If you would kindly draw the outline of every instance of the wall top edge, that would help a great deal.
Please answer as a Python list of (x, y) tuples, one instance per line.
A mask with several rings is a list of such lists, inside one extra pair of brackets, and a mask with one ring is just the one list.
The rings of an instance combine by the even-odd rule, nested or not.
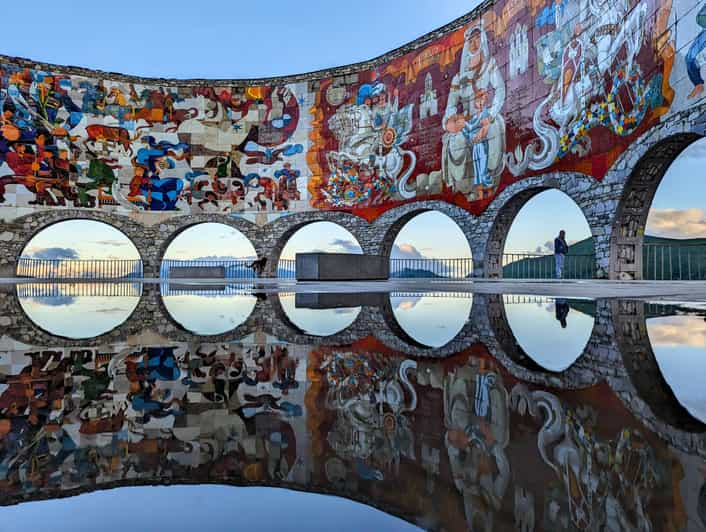
[(191, 79), (146, 77), (66, 65), (59, 65), (37, 61), (31, 59), (0, 54), (0, 61), (15, 64), (21, 67), (49, 71), (57, 73), (147, 85), (176, 85), (185, 87), (192, 86), (239, 86), (280, 85), (308, 81), (313, 81), (349, 75), (369, 70), (420, 49), (443, 36), (457, 30), (476, 19), (495, 4), (497, 0), (484, 0), (481, 4), (465, 15), (402, 46), (372, 59), (347, 65), (332, 67), (304, 73), (290, 75), (256, 78), (224, 79), (193, 78)]

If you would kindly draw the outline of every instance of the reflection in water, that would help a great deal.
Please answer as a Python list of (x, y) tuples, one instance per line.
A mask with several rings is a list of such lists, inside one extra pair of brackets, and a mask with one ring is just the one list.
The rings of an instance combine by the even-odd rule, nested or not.
[(441, 347), (453, 340), (462, 329), (469, 317), (473, 301), (471, 294), (463, 294), (455, 296), (436, 294), (422, 295), (418, 294), (414, 295), (391, 294), (390, 299), (395, 319), (402, 329), (412, 338), (423, 345), (431, 347)]
[(255, 307), (257, 299), (254, 295), (239, 294), (199, 293), (178, 294), (171, 291), (170, 295), (163, 295), (162, 300), (167, 311), (174, 320), (187, 330), (196, 334), (205, 336), (222, 334), (234, 329), (246, 321)]
[(550, 371), (559, 372), (566, 370), (579, 358), (586, 346), (594, 327), (595, 302), (584, 300), (574, 300), (527, 296), (505, 296), (504, 305), (507, 321), (518, 343), (529, 357), (542, 367)]
[[(337, 494), (374, 505), (426, 528), (453, 530), (502, 530), (514, 528), (552, 530), (682, 529), (686, 521), (681, 493), (701, 487), (681, 484), (684, 475), (680, 455), (638, 423), (605, 383), (580, 391), (561, 392), (530, 388), (507, 373), (480, 343), (445, 360), (414, 359), (391, 351), (371, 338), (357, 345), (335, 348), (270, 342), (89, 348), (20, 350), (2, 354), (0, 405), (0, 503), (7, 504), (27, 499), (53, 498), (102, 488), (148, 483), (200, 483), (263, 484)], [(203, 526), (213, 529), (210, 515), (202, 514)]]
[(654, 353), (661, 372), (673, 391), (677, 399), (694, 417), (706, 423), (706, 367), (706, 320), (703, 315), (680, 315), (647, 319), (647, 330)]
[[(53, 335), (76, 339), (85, 339), (101, 335), (119, 326), (127, 320), (139, 303), (141, 292), (140, 284), (127, 283), (120, 286), (116, 292), (108, 285), (76, 283), (68, 284), (32, 284), (18, 285), (17, 290), (18, 301), (28, 318), (38, 326)], [(104, 289), (110, 290), (115, 294), (108, 298), (100, 296)]]
[[(597, 377), (580, 390), (560, 373), (550, 375), (497, 362), (496, 342), (474, 329), (463, 349), (444, 358), (415, 357), (390, 347), (375, 336), (382, 323), (357, 340), (298, 343), (275, 338), (266, 318), (257, 317), (239, 342), (168, 341), (136, 346), (129, 340), (93, 347), (28, 346), (5, 338), (0, 341), (0, 504), (57, 498), (109, 488), (155, 484), (223, 484), (295, 489), (336, 495), (373, 506), (423, 528), (439, 530), (702, 530), (706, 524), (705, 463), (696, 451), (685, 448), (678, 423), (658, 419), (674, 432), (665, 433), (636, 398), (629, 382), (614, 383), (614, 378), (629, 378), (616, 353), (605, 359), (593, 356)], [(566, 366), (571, 357), (562, 358), (570, 348), (583, 349), (562, 339), (584, 321), (590, 333), (597, 304), (589, 301), (530, 301), (508, 297), (504, 306), (518, 339), (517, 319), (531, 323), (536, 337), (544, 335), (552, 342), (522, 346), (547, 365)], [(257, 494), (278, 522), (269, 529), (312, 529), (306, 517), (286, 508), (317, 504), (309, 513), (328, 530), (338, 520), (351, 529), (397, 529), (399, 524), (346, 501), (304, 502), (287, 491), (269, 489)], [(168, 498), (164, 526), (190, 488), (146, 489), (141, 493), (122, 490), (109, 494), (115, 508), (149, 507), (141, 523), (161, 518), (161, 501)], [(97, 495), (22, 505), (5, 516), (33, 530), (27, 512), (69, 522), (72, 514), (95, 512)], [(677, 322), (650, 321), (655, 351), (676, 346), (703, 350), (703, 327), (680, 315)], [(228, 507), (255, 494), (234, 493), (235, 488), (198, 487), (199, 529), (231, 529), (214, 505), (218, 500)], [(470, 315), (469, 298), (436, 298), (419, 330), (431, 341), (428, 321)], [(673, 380), (663, 366), (666, 379), (690, 397), (699, 400), (686, 381)], [(210, 305), (184, 307), (185, 316), (203, 317)], [(395, 309), (425, 301), (400, 298), (392, 303)], [(675, 330), (688, 324), (689, 340), (683, 343)], [(474, 315), (482, 316), (484, 297), (477, 296)], [(251, 528), (268, 528), (264, 517)], [(675, 351), (671, 358), (689, 359)], [(220, 300), (199, 295), (202, 301)]]
[(341, 331), (350, 326), (356, 319), (361, 311), (361, 307), (348, 307), (324, 309), (314, 308), (305, 308), (296, 304), (296, 294), (288, 293), (279, 296), (282, 308), (288, 319), (296, 326), (305, 332), (311, 335), (324, 337), (332, 335)]

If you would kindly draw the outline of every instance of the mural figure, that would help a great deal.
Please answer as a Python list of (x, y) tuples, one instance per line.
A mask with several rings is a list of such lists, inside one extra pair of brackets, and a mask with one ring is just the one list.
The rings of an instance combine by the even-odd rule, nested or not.
[(395, 88), (390, 96), (386, 84), (376, 81), (360, 86), (355, 104), (348, 104), (339, 108), (328, 124), (338, 143), (338, 150), (327, 152), (327, 160), (330, 173), (324, 192), (329, 204), (335, 207), (347, 207), (373, 205), (397, 197), (408, 199), (414, 197), (416, 191), (407, 185), (416, 164), (416, 155), (411, 151), (403, 148), (412, 129), (414, 103), (400, 108), (398, 92)]
[(706, 5), (703, 5), (699, 11), (696, 17), (697, 24), (702, 28), (698, 35), (691, 44), (685, 58), (689, 78), (694, 87), (690, 93), (688, 98), (695, 98), (702, 94), (704, 90), (704, 81), (701, 70), (706, 60)]
[[(565, 0), (543, 10), (537, 21), (537, 26), (552, 25), (556, 28), (539, 39), (536, 47), (538, 71), (551, 86), (550, 94), (536, 107), (533, 118), (533, 128), (538, 138), (523, 149), (518, 145), (514, 153), (508, 154), (508, 166), (513, 175), (520, 175), (528, 170), (543, 170), (568, 153), (586, 155), (591, 149), (588, 131), (601, 124), (615, 134), (623, 136), (632, 133), (642, 121), (647, 110), (646, 87), (637, 57), (644, 43), (644, 31), (648, 5), (640, 2), (632, 11), (626, 0)], [(609, 82), (605, 80), (606, 73), (611, 73), (613, 78)]]
[(470, 529), (490, 532), (496, 529), (494, 525), (494, 514), (500, 510), (511, 478), (510, 465), (505, 450), (509, 442), (509, 407), (508, 394), (499, 375), (490, 368), (484, 368), (482, 361), (474, 360), (467, 365), (457, 369), (446, 377), (443, 384), (444, 398), (444, 416), (446, 431), (445, 438), (454, 485), (463, 497), (466, 519)]
[(452, 190), (466, 194), (470, 200), (483, 198), (485, 191), (494, 189), (498, 183), (498, 177), (504, 168), (505, 134), (505, 120), (500, 112), (505, 100), (505, 84), (495, 59), (490, 54), (486, 32), (480, 24), (466, 31), (459, 72), (453, 77), (443, 123), (446, 133), (443, 138), (442, 167), (443, 180)]

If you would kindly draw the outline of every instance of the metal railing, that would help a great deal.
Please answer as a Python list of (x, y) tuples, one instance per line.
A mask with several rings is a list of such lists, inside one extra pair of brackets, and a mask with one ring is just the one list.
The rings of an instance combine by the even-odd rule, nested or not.
[(41, 283), (28, 283), (17, 285), (17, 295), (20, 299), (41, 298), (76, 297), (96, 296), (117, 297), (141, 297), (142, 293), (142, 284), (138, 282), (112, 283), (47, 283), (43, 282)]
[(18, 260), (17, 271), (17, 276), (41, 279), (83, 279), (87, 280), (124, 279), (138, 279), (143, 277), (143, 264), (141, 260), (89, 260), (67, 259), (41, 259), (22, 257)]
[[(556, 279), (556, 267), (554, 255), (531, 253), (507, 253), (502, 256), (503, 279)], [(562, 279), (591, 279), (595, 277), (595, 255), (589, 254), (585, 255), (573, 254), (567, 254), (565, 258)]]
[(277, 277), (284, 279), (296, 279), (296, 259), (280, 259), (278, 264), (277, 271)]
[(647, 280), (706, 280), (706, 245), (689, 245), (677, 246), (666, 244), (643, 244), (643, 278)]
[(441, 278), (464, 279), (472, 277), (474, 268), (472, 258), (452, 258), (450, 259), (390, 259), (390, 278)]
[(190, 295), (212, 297), (238, 295), (251, 295), (256, 286), (255, 282), (224, 283), (223, 285), (197, 285), (191, 286), (179, 284), (177, 279), (169, 283), (160, 283), (160, 292), (162, 296), (173, 296)]

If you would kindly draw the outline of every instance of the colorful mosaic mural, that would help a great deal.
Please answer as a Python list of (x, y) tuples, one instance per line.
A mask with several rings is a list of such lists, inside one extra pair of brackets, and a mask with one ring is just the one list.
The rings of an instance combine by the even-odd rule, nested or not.
[(479, 214), (502, 188), (521, 178), (555, 169), (582, 172), (600, 180), (622, 152), (667, 113), (688, 106), (704, 96), (702, 72), (706, 13), (692, 2), (665, 0), (509, 0), (493, 5), (468, 22), (417, 49), (368, 70), (344, 69), (332, 77), (303, 76), (302, 81), (252, 85), (244, 82), (171, 82), (162, 86), (143, 79), (38, 65), (10, 58), (0, 60), (0, 207), (47, 206), (118, 210), (242, 213), (249, 212), (289, 212), (316, 209), (349, 211), (371, 219), (397, 204), (422, 199), (442, 199)]

